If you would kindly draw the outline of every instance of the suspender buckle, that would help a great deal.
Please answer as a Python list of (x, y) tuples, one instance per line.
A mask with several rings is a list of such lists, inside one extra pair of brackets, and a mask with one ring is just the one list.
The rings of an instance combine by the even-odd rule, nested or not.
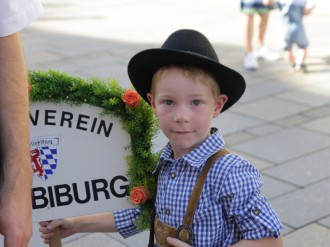
[(192, 242), (194, 234), (192, 229), (191, 226), (184, 224), (183, 224), (179, 226), (176, 231), (176, 238), (190, 245), (192, 245)]

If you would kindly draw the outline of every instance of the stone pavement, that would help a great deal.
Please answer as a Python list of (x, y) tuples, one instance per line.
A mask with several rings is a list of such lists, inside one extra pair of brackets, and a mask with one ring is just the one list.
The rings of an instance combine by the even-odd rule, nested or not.
[[(133, 54), (143, 49), (160, 46), (170, 33), (180, 28), (192, 28), (203, 32), (214, 45), (221, 62), (241, 72), (247, 80), (247, 90), (240, 102), (213, 123), (221, 129), (230, 150), (244, 156), (259, 168), (264, 178), (263, 191), (279, 214), (284, 226), (283, 234), (286, 247), (321, 247), (330, 246), (330, 38), (329, 34), (330, 16), (330, 4), (325, 0), (319, 0), (317, 7), (311, 16), (306, 17), (305, 22), (311, 43), (308, 61), (308, 74), (291, 72), (285, 59), (275, 62), (260, 61), (260, 70), (253, 72), (245, 72), (242, 66), (244, 25), (242, 16), (239, 11), (239, 1), (198, 0), (152, 0), (135, 1), (131, 0), (44, 0), (45, 11), (43, 16), (28, 27), (22, 33), (28, 68), (35, 70), (57, 70), (85, 78), (91, 77), (116, 78), (123, 87), (130, 87), (126, 70), (127, 63)], [(64, 247), (105, 246), (146, 246), (148, 232), (123, 240), (118, 234), (82, 234), (63, 240)], [(273, 50), (280, 51), (281, 30), (278, 11), (272, 11), (266, 42)], [(36, 226), (30, 246), (42, 246)], [(165, 142), (164, 137), (160, 136), (154, 141), (160, 145)]]

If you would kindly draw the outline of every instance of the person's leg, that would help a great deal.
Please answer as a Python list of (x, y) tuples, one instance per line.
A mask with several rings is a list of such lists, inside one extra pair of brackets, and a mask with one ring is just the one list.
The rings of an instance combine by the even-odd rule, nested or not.
[(253, 51), (253, 42), (254, 24), (254, 15), (252, 14), (245, 14), (246, 19), (245, 36), (245, 53), (247, 54)]
[(264, 45), (264, 40), (268, 23), (269, 15), (270, 14), (266, 13), (264, 14), (259, 14), (259, 21), (258, 30), (257, 49), (261, 49)]
[(307, 67), (305, 63), (305, 60), (307, 56), (307, 47), (305, 48), (299, 48), (297, 52), (296, 59), (296, 64), (295, 68), (298, 72), (299, 71), (307, 72)]
[(254, 14), (245, 14), (246, 21), (245, 32), (244, 36), (245, 35), (244, 39), (245, 41), (244, 46), (245, 44), (245, 49), (244, 68), (247, 70), (257, 70), (259, 66), (257, 59), (253, 53), (253, 44), (254, 24)]
[(255, 54), (257, 58), (262, 58), (268, 61), (274, 61), (279, 59), (280, 58), (279, 54), (272, 52), (267, 48), (264, 44), (265, 37), (268, 24), (269, 16), (269, 12), (264, 12), (266, 13), (259, 13), (258, 17), (259, 17), (258, 29), (257, 42), (257, 48), (256, 46)]
[(299, 48), (297, 52), (296, 59), (296, 64), (304, 64), (305, 62), (305, 61), (307, 54), (307, 48)]
[(301, 26), (298, 33), (297, 31), (295, 37), (295, 38), (298, 48), (296, 56), (296, 70), (301, 70), (299, 71), (307, 72), (307, 68), (305, 62), (305, 60), (307, 56), (307, 48), (309, 44), (305, 30), (303, 26)]
[(293, 33), (291, 29), (286, 27), (285, 28), (284, 38), (283, 45), (283, 49), (285, 53), (285, 56), (287, 60), (290, 64), (292, 69), (295, 69), (296, 61), (295, 57), (295, 53), (293, 47), (295, 43), (293, 39)]
[(294, 65), (296, 62), (295, 61), (295, 57), (293, 53), (292, 49), (291, 49), (287, 51), (287, 57), (290, 64)]
[(292, 48), (288, 48), (290, 49), (286, 49), (285, 51), (287, 59), (293, 69), (295, 69), (296, 64), (295, 59), (295, 58)]

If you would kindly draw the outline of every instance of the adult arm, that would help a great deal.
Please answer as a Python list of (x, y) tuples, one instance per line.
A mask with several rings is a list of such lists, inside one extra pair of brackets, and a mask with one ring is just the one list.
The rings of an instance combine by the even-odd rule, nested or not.
[(0, 140), (0, 166), (1, 170), (0, 203), (0, 232), (5, 238), (5, 247), (10, 246), (27, 246), (32, 234), (32, 207), (31, 196), (32, 172), (30, 160), (29, 147), (28, 88), (25, 61), (24, 63), (23, 49), (20, 40), (19, 33), (0, 38)]

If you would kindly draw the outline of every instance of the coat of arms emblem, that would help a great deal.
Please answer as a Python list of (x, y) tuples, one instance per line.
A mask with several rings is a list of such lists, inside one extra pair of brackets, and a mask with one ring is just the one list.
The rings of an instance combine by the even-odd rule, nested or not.
[(53, 136), (48, 137), (43, 137), (31, 139), (30, 144), (31, 163), (35, 178), (41, 180), (46, 181), (54, 175), (56, 170), (58, 166), (58, 157), (59, 137)]

